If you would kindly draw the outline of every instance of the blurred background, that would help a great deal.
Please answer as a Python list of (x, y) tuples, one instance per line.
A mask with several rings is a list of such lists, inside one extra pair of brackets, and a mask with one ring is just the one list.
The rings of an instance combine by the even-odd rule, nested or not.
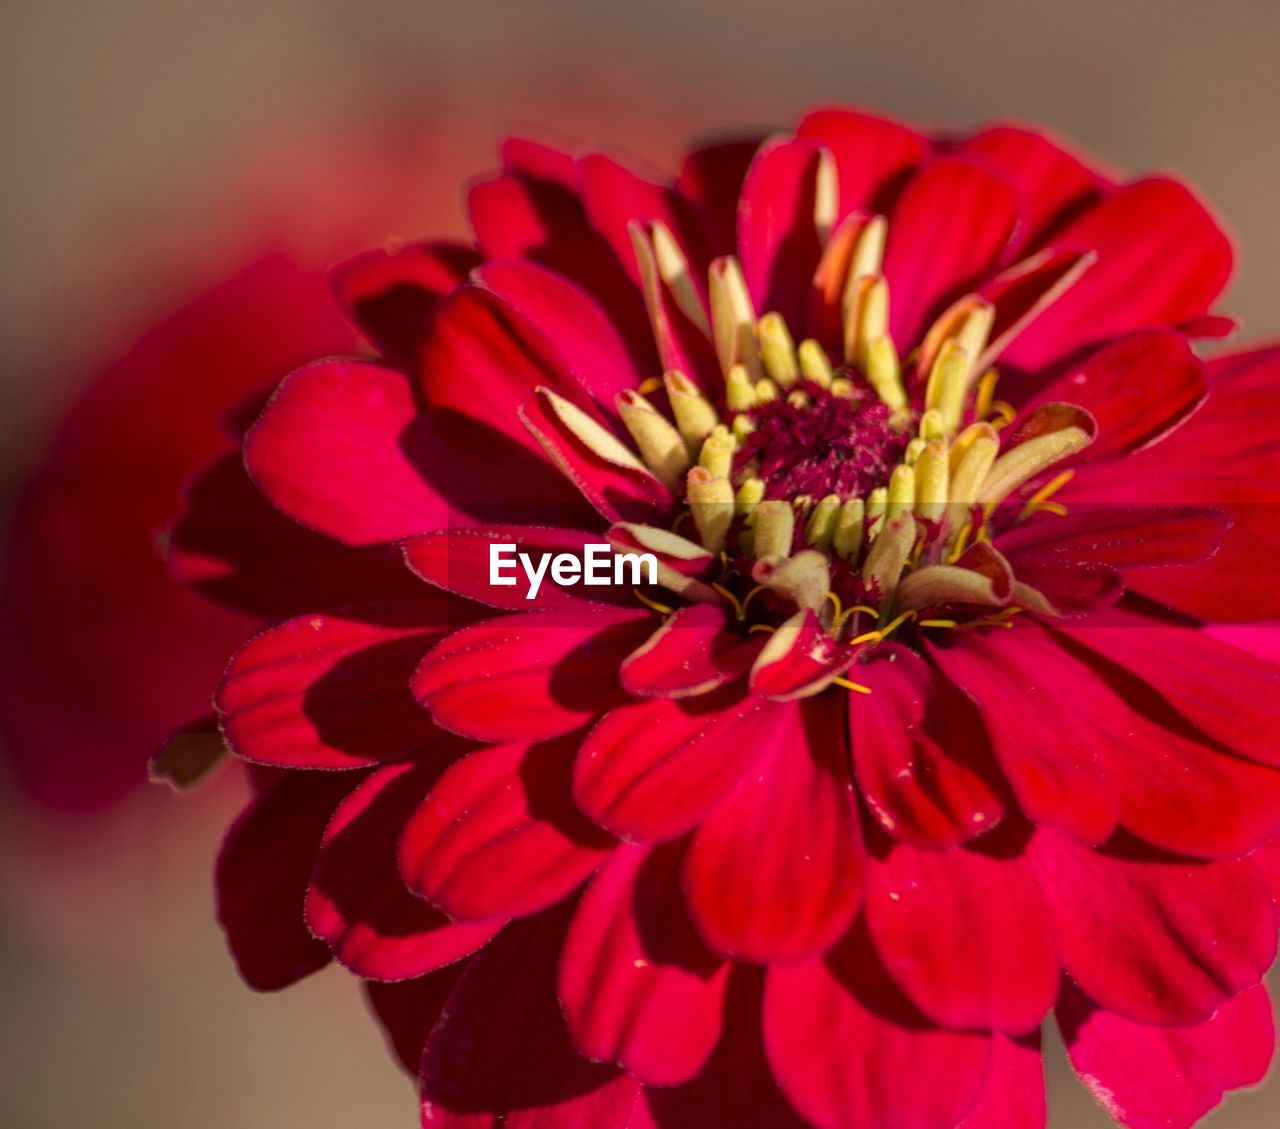
[[(496, 142), (511, 131), (615, 143), (669, 168), (684, 141), (728, 126), (787, 124), (814, 101), (850, 100), (931, 124), (964, 127), (992, 117), (1039, 120), (1120, 169), (1173, 169), (1202, 188), (1239, 239), (1240, 271), (1226, 307), (1244, 319), (1246, 338), (1280, 337), (1280, 150), (1275, 141), (1280, 99), (1280, 7), (1271, 1), (1083, 0), (1059, 5), (869, 0), (605, 5), (596, 0), (473, 0), (456, 5), (397, 0), (5, 0), (0, 55), (0, 505), (4, 594), (0, 601), (0, 696), (6, 745), (0, 764), (0, 1087), (12, 1129), (62, 1129), (90, 1118), (98, 1129), (415, 1125), (415, 1103), (345, 975), (330, 971), (280, 996), (256, 996), (238, 982), (213, 920), (210, 870), (217, 843), (242, 786), (227, 770), (185, 800), (145, 781), (146, 758), (173, 727), (204, 710), (222, 660), (249, 624), (166, 585), (150, 537), (176, 510), (185, 473), (229, 444), (217, 423), (245, 394), (308, 356), (350, 347), (322, 283), (326, 266), (386, 237), (460, 233), (465, 180), (494, 166)], [(1054, 1049), (1050, 1053), (1052, 1126), (1105, 1126)], [(1209, 1122), (1220, 1129), (1276, 1126), (1280, 1097), (1274, 1087), (1236, 1098)]]

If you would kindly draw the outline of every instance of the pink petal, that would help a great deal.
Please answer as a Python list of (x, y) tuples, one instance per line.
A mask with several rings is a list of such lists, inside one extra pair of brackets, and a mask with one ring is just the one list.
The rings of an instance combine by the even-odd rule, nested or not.
[(347, 775), (290, 773), (280, 777), (251, 801), (232, 825), (220, 849), (216, 865), (217, 916), (242, 979), (257, 991), (281, 990), (326, 965), (331, 958), (327, 946), (313, 936), (304, 923), (303, 901), (324, 830), (334, 810), (356, 782)]
[(1039, 1031), (1015, 1040), (998, 1034), (993, 1037), (991, 1065), (985, 1087), (976, 1104), (960, 1124), (959, 1129), (1045, 1129), (1047, 1115), (1044, 1072), (1040, 1046)]
[(624, 338), (606, 312), (588, 292), (561, 275), (523, 260), (488, 261), (474, 273), (477, 283), (496, 294), (553, 345), (568, 372), (602, 404), (611, 411), (615, 395), (622, 390), (636, 387), (652, 373), (647, 350), (633, 356), (632, 344)]
[(979, 166), (958, 158), (942, 158), (926, 166), (910, 180), (891, 213), (883, 273), (889, 284), (891, 336), (903, 353), (921, 340), (930, 321), (943, 311), (947, 303), (971, 288), (1001, 260), (1019, 222), (1017, 197), (1005, 182)]
[(645, 1084), (670, 1086), (690, 1080), (706, 1062), (721, 1031), (721, 1008), (728, 967), (701, 944), (685, 914), (676, 873), (684, 844), (676, 843), (649, 850), (633, 846), (619, 847), (583, 895), (566, 939), (559, 972), (559, 994), (575, 1045), (588, 1058), (619, 1063)]
[(871, 689), (871, 695), (849, 702), (849, 738), (858, 784), (875, 820), (893, 837), (916, 846), (939, 848), (954, 846), (1000, 823), (1005, 809), (990, 782), (999, 778), (982, 719), (970, 701), (913, 652), (892, 642), (875, 648), (873, 661), (856, 666), (853, 678)]
[(924, 160), (930, 149), (930, 143), (913, 129), (889, 119), (845, 108), (826, 108), (810, 112), (796, 127), (797, 136), (818, 143), (831, 151), (836, 162), (839, 197), (836, 223), (857, 210), (886, 211), (895, 191), (905, 179), (909, 170)]
[(774, 965), (769, 969), (764, 1002), (764, 1038), (769, 1063), (785, 1095), (799, 1112), (820, 1129), (950, 1129), (961, 1120), (980, 1094), (992, 1052), (988, 1035), (954, 1032), (930, 1026), (890, 983), (864, 931), (859, 929), (824, 959), (814, 957), (797, 963)]
[(1115, 457), (1153, 443), (1185, 420), (1205, 400), (1208, 390), (1204, 364), (1194, 354), (1184, 336), (1171, 330), (1148, 330), (1131, 334), (1105, 347), (1053, 381), (1022, 408), (1024, 412), (1043, 402), (1068, 402), (1087, 409), (1098, 421), (1098, 436), (1082, 457), (1091, 461)]
[(260, 763), (296, 768), (351, 768), (412, 755), (437, 743), (440, 735), (429, 715), (409, 693), (408, 681), (421, 657), (444, 629), (428, 621), (399, 615), (385, 619), (374, 608), (366, 619), (334, 613), (319, 613), (290, 620), (254, 637), (232, 660), (215, 700), (227, 740), (239, 756)]
[(499, 617), (462, 629), (446, 637), (428, 653), (412, 676), (412, 692), (441, 726), (478, 741), (539, 740), (567, 733), (627, 699), (617, 675), (621, 662), (650, 632), (653, 620), (650, 612), (599, 609), (573, 612), (538, 612)]
[(375, 771), (338, 808), (327, 828), (305, 901), (306, 924), (316, 936), (327, 942), (342, 965), (367, 979), (400, 980), (420, 976), (462, 958), (484, 945), (501, 928), (501, 920), (463, 924), (452, 923), (442, 912), (412, 895), (402, 882), (395, 864), (396, 843), (402, 826), (422, 801), (440, 770), (398, 764)]
[(1105, 184), (1101, 177), (1056, 141), (1041, 132), (1012, 125), (996, 125), (983, 130), (965, 140), (959, 148), (959, 153), (978, 158), (997, 171), (1017, 192), (1023, 224), (1021, 238), (1024, 243), (1038, 243), (1042, 234), (1060, 224), (1063, 218), (1098, 199)]
[[(899, 843), (882, 859), (873, 857), (867, 881), (867, 922), (888, 973), (920, 1009), (943, 1027), (993, 1029), (1015, 1034), (1036, 1030), (1057, 995), (1059, 968), (1049, 916), (1034, 872), (1022, 853), (1022, 845), (1003, 835), (964, 847), (944, 851), (920, 850)], [(946, 945), (938, 945), (940, 935), (948, 938)]]
[(760, 731), (775, 710), (758, 699), (744, 698), (732, 688), (682, 701), (663, 699), (623, 706), (610, 712), (587, 734), (574, 770), (574, 801), (593, 821), (623, 838), (653, 841), (674, 837), (694, 827), (758, 761), (768, 746)]
[(1269, 1068), (1274, 1048), (1275, 1032), (1270, 1001), (1264, 986), (1252, 987), (1222, 1005), (1212, 1018), (1194, 1027), (1145, 1026), (1099, 1008), (1070, 982), (1065, 982), (1057, 1014), (1071, 1061), (1086, 1086), (1110, 1116), (1129, 1129), (1189, 1129), (1217, 1106), (1228, 1091), (1260, 1082)]
[(1115, 829), (1119, 801), (1098, 749), (1100, 736), (1078, 728), (1075, 715), (1080, 698), (1075, 685), (1064, 679), (1071, 669), (1062, 665), (1047, 671), (1042, 663), (1053, 658), (1030, 624), (1021, 623), (995, 635), (974, 633), (957, 639), (953, 645), (932, 648), (929, 653), (944, 674), (974, 698), (981, 712), (996, 756), (1025, 813), (1035, 822), (1062, 826), (1086, 843), (1102, 842)]
[(508, 926), (485, 950), (468, 963), (423, 1051), (420, 1079), (423, 1124), (448, 1129), (625, 1129), (640, 1097), (635, 1080), (608, 1067), (588, 1062), (577, 1054), (569, 1040), (554, 992), (556, 962), (564, 933), (565, 912), (560, 909)]
[(1259, 982), (1276, 953), (1276, 910), (1259, 869), (1247, 860), (1196, 864), (1127, 842), (1106, 853), (1085, 849), (1057, 831), (1041, 828), (1029, 849), (1054, 921), (1064, 972), (1104, 1007), (1137, 1022), (1159, 1025), (1184, 1025), (1202, 1022), (1230, 997)]
[(585, 546), (606, 544), (600, 534), (572, 528), (503, 525), (436, 531), (407, 539), (403, 545), (405, 561), (418, 576), (440, 589), (505, 611), (556, 610), (582, 610), (584, 603), (635, 605), (631, 592), (616, 586), (592, 587), (579, 582), (562, 586), (545, 577), (535, 597), (529, 599), (530, 584), (523, 568), (514, 569), (514, 586), (495, 586), (489, 583), (491, 546), (497, 544), (515, 545), (515, 553), (524, 553), (535, 561), (547, 554), (571, 553), (583, 560)]
[(409, 384), (401, 374), (367, 363), (335, 360), (318, 362), (294, 371), (278, 388), (264, 412), (245, 438), (245, 462), (255, 483), (279, 510), (305, 526), (350, 545), (389, 541), (451, 522), (448, 506), (427, 483), (419, 468), (425, 455), (412, 428), (417, 414)]
[(399, 845), (399, 868), (410, 888), (457, 920), (522, 917), (559, 901), (592, 874), (615, 841), (588, 823), (571, 802), (571, 769), (578, 742), (573, 736), (553, 742), (533, 745), (503, 745), (474, 751), (449, 768), (406, 824)]
[(746, 674), (764, 642), (758, 637), (744, 636), (733, 630), (730, 611), (715, 605), (696, 604), (676, 610), (621, 666), (621, 681), (627, 691), (638, 696), (688, 697), (711, 691)]
[(815, 219), (821, 150), (815, 142), (799, 139), (769, 141), (760, 147), (746, 175), (738, 210), (738, 242), (742, 271), (757, 312), (780, 312), (794, 334), (802, 333), (805, 323), (811, 281), (823, 249)]
[(825, 951), (848, 927), (861, 900), (864, 857), (838, 702), (820, 697), (778, 710), (782, 720), (763, 759), (697, 829), (683, 864), (684, 884), (689, 912), (703, 938), (713, 949), (735, 958), (755, 962), (793, 960)]
[(441, 241), (410, 244), (365, 252), (335, 268), (331, 280), (337, 298), (352, 322), (380, 352), (401, 367), (409, 366), (418, 345), (428, 316), (440, 298), (465, 281), (470, 271), (481, 263), (481, 257), (473, 248), (459, 243)]
[(1232, 270), (1232, 252), (1228, 240), (1201, 203), (1180, 182), (1155, 178), (1131, 183), (1084, 212), (1054, 236), (1053, 245), (1057, 249), (1098, 252), (1098, 259), (1081, 280), (1024, 332), (1005, 354), (1005, 362), (1028, 371), (1045, 368), (1091, 344), (1148, 326), (1175, 325), (1203, 314), (1225, 285)]

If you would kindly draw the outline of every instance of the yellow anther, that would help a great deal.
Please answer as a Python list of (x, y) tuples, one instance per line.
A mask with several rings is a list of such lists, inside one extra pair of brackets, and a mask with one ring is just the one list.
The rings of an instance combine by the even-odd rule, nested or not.
[(731, 470), (736, 443), (731, 433), (722, 424), (716, 426), (703, 443), (699, 457), (699, 464), (713, 477), (729, 477)]
[(1017, 411), (1010, 403), (1003, 401), (994, 401), (991, 406), (989, 418), (993, 426), (998, 430), (1013, 422), (1017, 415)]
[(732, 426), (732, 432), (738, 442), (742, 444), (746, 437), (756, 430), (756, 426), (750, 417), (744, 414), (738, 414), (733, 417)]
[(886, 335), (882, 335), (867, 343), (863, 361), (863, 370), (868, 382), (881, 400), (893, 410), (898, 411), (907, 408), (907, 400), (901, 377), (900, 362), (892, 340)]
[(954, 340), (948, 340), (943, 344), (931, 369), (926, 388), (925, 407), (939, 412), (945, 434), (952, 435), (957, 431), (963, 415), (970, 364), (970, 357), (966, 350)]
[(935, 409), (931, 409), (924, 412), (921, 417), (918, 432), (920, 438), (927, 442), (932, 440), (945, 438), (945, 432), (943, 428), (941, 414)]
[(777, 386), (773, 381), (768, 378), (762, 378), (755, 386), (755, 392), (758, 403), (762, 404), (779, 399), (780, 394)]
[(908, 610), (895, 617), (887, 626), (881, 629), (879, 633), (882, 639), (888, 637), (900, 626), (904, 623), (915, 618), (918, 613), (914, 610)]
[(735, 364), (742, 364), (752, 381), (761, 378), (763, 371), (755, 340), (755, 313), (739, 262), (733, 255), (713, 260), (709, 270), (709, 295), (712, 314), (712, 329), (717, 355), (722, 371), (728, 375)]
[(741, 364), (734, 364), (730, 367), (726, 380), (726, 404), (731, 412), (745, 412), (757, 406), (757, 399), (753, 382), (745, 366)]
[(1027, 507), (1034, 507), (1042, 504), (1060, 489), (1074, 478), (1076, 472), (1072, 469), (1067, 469), (1062, 471), (1032, 494), (1027, 503)]
[(790, 556), (794, 534), (795, 516), (791, 502), (780, 500), (767, 500), (759, 503), (755, 512), (755, 526), (754, 555), (758, 558)]
[(912, 509), (915, 498), (915, 473), (912, 467), (900, 463), (891, 474), (887, 493), (887, 514), (892, 518)]
[(773, 634), (777, 630), (774, 626), (766, 624), (755, 624), (748, 628), (748, 634), (763, 633)]
[(948, 562), (953, 564), (962, 556), (973, 528), (972, 521), (965, 521), (956, 537), (955, 543), (948, 557)]
[(864, 502), (860, 499), (852, 499), (842, 504), (838, 515), (833, 536), (833, 544), (835, 551), (840, 557), (848, 559), (856, 558), (862, 543), (865, 509)]
[(949, 474), (949, 464), (946, 440), (936, 439), (929, 442), (915, 463), (916, 511), (920, 517), (936, 521), (941, 519), (945, 511), (948, 496)]
[(867, 540), (872, 541), (878, 534), (882, 526), (888, 503), (888, 491), (886, 487), (877, 487), (871, 491), (867, 498), (865, 510), (865, 524)]
[(832, 380), (830, 391), (834, 396), (842, 398), (852, 398), (854, 394), (854, 387), (852, 382), (848, 378), (839, 377)]
[(770, 590), (764, 585), (757, 585), (749, 591), (747, 595), (742, 602), (742, 610), (744, 618), (754, 598)]
[(732, 591), (720, 584), (714, 582), (710, 584), (711, 589), (719, 594), (734, 608), (735, 618), (740, 621), (745, 618), (745, 611), (741, 602)]
[(959, 626), (958, 621), (951, 619), (925, 619), (918, 621), (918, 626), (923, 627), (954, 629)]
[(761, 479), (754, 477), (747, 477), (738, 487), (735, 497), (735, 508), (737, 513), (744, 516), (749, 516), (763, 499), (766, 485)]
[(982, 420), (987, 418), (991, 410), (994, 398), (995, 389), (999, 379), (999, 372), (993, 368), (987, 370), (979, 380), (975, 397), (974, 410), (975, 419)]
[(799, 380), (800, 370), (794, 342), (784, 319), (777, 312), (769, 312), (759, 319), (756, 328), (757, 341), (766, 372), (780, 387), (787, 387)]
[(638, 392), (627, 390), (620, 393), (615, 400), (620, 417), (634, 441), (644, 463), (670, 490), (676, 490), (689, 464), (688, 450), (682, 436), (672, 423)]
[(801, 373), (805, 379), (822, 387), (829, 388), (834, 377), (833, 369), (822, 346), (814, 339), (806, 339), (798, 346), (798, 359)]
[(649, 396), (665, 387), (665, 382), (663, 376), (655, 376), (644, 379), (638, 387), (636, 391), (643, 396)]
[(659, 219), (652, 222), (652, 242), (659, 275), (673, 297), (677, 305), (693, 325), (697, 326), (708, 338), (712, 335), (706, 312), (691, 275), (689, 262), (669, 228)]
[(733, 488), (726, 477), (714, 477), (701, 467), (694, 467), (688, 473), (686, 480), (686, 494), (700, 541), (703, 547), (714, 553), (719, 552), (724, 546), (735, 512)]
[(633, 595), (643, 604), (653, 610), (663, 615), (670, 615), (674, 612), (673, 608), (652, 598), (637, 588), (633, 588)]
[(824, 552), (831, 546), (841, 508), (841, 501), (837, 495), (829, 495), (820, 501), (810, 514), (806, 525), (805, 534), (805, 541)]
[(676, 425), (688, 448), (691, 455), (695, 454), (703, 441), (712, 431), (719, 421), (716, 410), (699, 389), (685, 374), (672, 370), (663, 376)]
[(870, 687), (849, 680), (842, 677), (835, 677), (831, 679), (831, 683), (851, 691), (866, 695), (870, 695), (872, 691)]

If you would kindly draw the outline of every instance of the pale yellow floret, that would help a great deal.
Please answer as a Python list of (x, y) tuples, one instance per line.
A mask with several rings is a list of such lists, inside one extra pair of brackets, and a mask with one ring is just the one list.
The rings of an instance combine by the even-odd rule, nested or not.
[(914, 466), (922, 452), (924, 451), (927, 442), (923, 439), (918, 437), (912, 439), (905, 448), (902, 461), (906, 466)]
[(684, 315), (709, 338), (712, 331), (704, 308), (691, 274), (689, 262), (669, 228), (661, 220), (654, 220), (651, 226), (654, 255), (660, 277)]
[(760, 558), (789, 556), (793, 539), (795, 517), (792, 503), (781, 500), (768, 500), (760, 502), (755, 511), (754, 540), (754, 555)]
[(685, 375), (677, 371), (665, 373), (664, 378), (677, 429), (685, 441), (691, 455), (696, 455), (702, 442), (711, 432), (719, 422), (717, 412), (698, 387)]
[(833, 153), (824, 147), (819, 152), (819, 157), (814, 194), (814, 225), (820, 241), (825, 244), (835, 223), (838, 211), (839, 197), (838, 172)]
[(763, 371), (755, 340), (755, 312), (738, 260), (731, 255), (713, 261), (709, 270), (709, 294), (712, 316), (712, 329), (718, 360), (726, 376), (735, 364), (742, 364), (753, 381), (762, 377)]
[(882, 531), (873, 541), (862, 570), (863, 581), (874, 588), (881, 594), (880, 606), (883, 610), (890, 605), (900, 577), (915, 542), (916, 525), (913, 515), (907, 511), (887, 519)]
[(949, 463), (946, 441), (941, 439), (929, 441), (914, 466), (916, 490), (916, 512), (920, 517), (936, 521), (941, 519), (945, 511), (949, 484)]
[(800, 370), (794, 342), (782, 316), (771, 311), (759, 319), (756, 328), (757, 341), (766, 372), (780, 387), (785, 388), (799, 380)]
[(644, 463), (669, 489), (676, 490), (689, 464), (688, 449), (677, 428), (645, 398), (635, 391), (627, 390), (618, 395), (615, 402), (621, 418), (637, 447)]
[(724, 546), (734, 515), (734, 490), (726, 477), (714, 477), (701, 467), (694, 467), (688, 473), (686, 484), (687, 496), (700, 543), (711, 552), (718, 553)]
[(867, 373), (870, 347), (872, 342), (888, 337), (889, 317), (889, 294), (887, 281), (882, 277), (871, 280), (869, 284), (862, 288), (856, 310), (856, 327), (852, 360), (862, 372)]
[(941, 414), (935, 409), (929, 409), (924, 412), (921, 417), (918, 430), (919, 437), (927, 442), (936, 439), (945, 438), (945, 432), (943, 428)]
[(763, 499), (765, 490), (765, 483), (757, 477), (752, 476), (744, 479), (738, 487), (735, 498), (736, 513), (749, 518)]
[(771, 380), (767, 378), (762, 378), (755, 386), (755, 393), (758, 403), (762, 404), (779, 399), (780, 394), (777, 385)]
[(887, 513), (891, 519), (912, 508), (915, 500), (915, 473), (912, 467), (900, 463), (891, 474), (887, 493)]
[(735, 364), (730, 367), (726, 380), (726, 403), (731, 412), (744, 412), (756, 407), (758, 403), (753, 380), (743, 364)]
[(742, 414), (738, 414), (733, 417), (732, 424), (732, 431), (739, 444), (749, 435), (756, 430), (756, 426), (749, 416)]
[(822, 346), (814, 339), (806, 339), (798, 346), (798, 359), (801, 372), (805, 379), (824, 388), (830, 388), (834, 377), (833, 369)]
[(952, 338), (943, 344), (931, 369), (926, 387), (925, 404), (926, 410), (936, 410), (939, 414), (944, 432), (948, 436), (955, 434), (962, 419), (966, 400), (970, 358), (967, 350)]
[(736, 442), (733, 436), (723, 424), (716, 426), (703, 443), (699, 456), (699, 464), (714, 477), (729, 477), (731, 471)]
[(833, 396), (844, 398), (852, 398), (854, 394), (854, 385), (849, 379), (841, 377), (833, 379), (830, 390)]
[(807, 543), (825, 552), (832, 543), (841, 506), (840, 498), (833, 494), (822, 499), (812, 511), (809, 516), (805, 531), (805, 539)]
[(896, 411), (907, 408), (907, 397), (902, 383), (899, 359), (892, 340), (886, 335), (882, 335), (867, 343), (864, 361), (864, 372), (867, 380), (882, 402)]
[(833, 538), (833, 546), (838, 555), (847, 559), (855, 558), (861, 546), (863, 535), (865, 512), (865, 503), (860, 499), (851, 499), (843, 503), (839, 513)]
[(869, 494), (866, 502), (865, 513), (865, 527), (868, 541), (873, 540), (878, 534), (883, 525), (883, 519), (887, 509), (888, 501), (888, 489), (884, 487), (876, 487)]
[(976, 435), (966, 446), (951, 474), (950, 497), (953, 502), (968, 506), (978, 501), (979, 489), (996, 459), (1000, 444), (994, 436)]
[(1031, 438), (998, 457), (980, 487), (976, 501), (990, 505), (998, 503), (1019, 486), (1055, 463), (1087, 447), (1093, 438), (1080, 426), (1072, 425)]

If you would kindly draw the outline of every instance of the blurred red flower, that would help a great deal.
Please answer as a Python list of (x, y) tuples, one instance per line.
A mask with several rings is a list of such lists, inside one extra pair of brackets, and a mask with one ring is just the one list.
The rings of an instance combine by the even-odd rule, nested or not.
[[(1037, 131), (1000, 126), (952, 140), (848, 109), (813, 112), (790, 134), (694, 150), (673, 182), (639, 175), (610, 156), (508, 142), (501, 173), (470, 190), (475, 245), (434, 241), (364, 254), (336, 271), (337, 293), (384, 361), (318, 360), (286, 377), (234, 456), (206, 470), (169, 542), (172, 567), (229, 605), (282, 620), (235, 655), (216, 698), (223, 735), (259, 771), (256, 796), (229, 833), (219, 864), (219, 914), (246, 980), (277, 989), (335, 959), (364, 980), (403, 1060), (419, 1072), (425, 1123), (454, 1125), (1042, 1126), (1039, 1025), (1053, 1011), (1084, 1082), (1127, 1126), (1187, 1125), (1266, 1071), (1275, 1032), (1261, 979), (1276, 951), (1267, 844), (1280, 828), (1280, 757), (1268, 726), (1280, 668), (1203, 633), (1203, 624), (1274, 616), (1280, 445), (1261, 429), (1276, 407), (1280, 353), (1268, 349), (1203, 364), (1188, 343), (1231, 327), (1208, 311), (1231, 273), (1230, 244), (1195, 196), (1168, 177), (1116, 184)], [(611, 600), (582, 588), (494, 589), (485, 582), (490, 543), (559, 551), (601, 540), (658, 556), (661, 582)]]

